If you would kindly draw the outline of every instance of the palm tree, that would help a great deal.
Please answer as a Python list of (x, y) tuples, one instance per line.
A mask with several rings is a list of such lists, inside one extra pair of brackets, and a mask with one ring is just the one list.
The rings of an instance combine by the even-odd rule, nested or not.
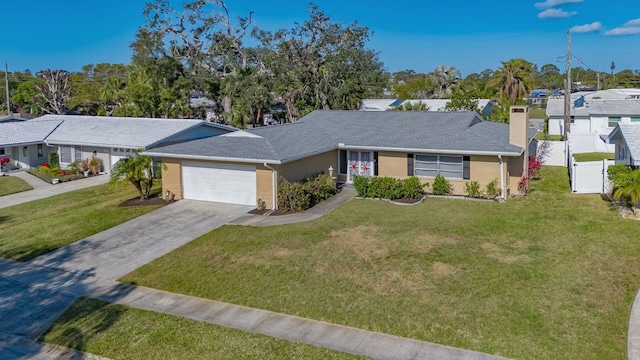
[(149, 198), (154, 181), (153, 172), (153, 162), (151, 157), (140, 155), (139, 151), (132, 156), (120, 160), (112, 167), (109, 184), (114, 185), (130, 183), (138, 190), (140, 196), (140, 200), (144, 200)]
[(640, 201), (640, 168), (632, 171), (618, 174), (616, 177), (614, 185), (614, 190), (612, 196), (617, 199), (623, 199), (635, 214), (634, 207), (637, 207)]
[(518, 100), (523, 98), (528, 95), (533, 83), (533, 74), (534, 76), (533, 64), (523, 59), (513, 59), (506, 62), (502, 62), (502, 67), (494, 73), (492, 77), (487, 83), (486, 88), (497, 87), (501, 96), (508, 98), (511, 105), (516, 104)]
[(448, 98), (452, 95), (452, 90), (457, 86), (460, 80), (461, 76), (460, 71), (453, 66), (437, 66), (434, 70), (430, 75), (430, 78), (433, 84), (434, 90), (434, 98)]

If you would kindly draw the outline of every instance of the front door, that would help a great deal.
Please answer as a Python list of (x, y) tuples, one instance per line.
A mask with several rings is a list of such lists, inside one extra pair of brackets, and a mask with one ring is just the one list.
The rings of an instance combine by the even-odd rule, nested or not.
[(363, 151), (348, 151), (347, 158), (348, 171), (347, 172), (347, 183), (352, 183), (354, 176), (358, 175), (363, 176), (374, 176), (374, 159), (373, 152)]

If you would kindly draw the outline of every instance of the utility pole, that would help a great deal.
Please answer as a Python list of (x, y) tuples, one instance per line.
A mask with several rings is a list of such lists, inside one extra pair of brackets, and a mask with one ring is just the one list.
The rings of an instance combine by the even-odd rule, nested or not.
[(11, 116), (10, 100), (9, 95), (10, 95), (9, 91), (8, 72), (8, 65), (6, 61), (5, 62), (5, 80), (6, 96), (7, 108), (7, 112), (8, 116)]
[(597, 89), (599, 92), (600, 88), (600, 73), (599, 71), (595, 74), (597, 74)]
[(565, 82), (565, 96), (564, 119), (564, 139), (567, 140), (568, 128), (570, 124), (571, 95), (572, 84), (571, 73), (571, 64), (572, 60), (571, 49), (571, 34), (569, 30), (567, 30), (568, 47), (567, 60), (567, 78)]

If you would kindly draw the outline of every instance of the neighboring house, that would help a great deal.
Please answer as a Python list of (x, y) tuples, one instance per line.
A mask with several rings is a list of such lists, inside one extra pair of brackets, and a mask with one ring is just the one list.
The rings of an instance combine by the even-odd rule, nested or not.
[(58, 120), (49, 120), (36, 123), (29, 121), (21, 121), (0, 123), (0, 158), (8, 157), (10, 161), (5, 167), (10, 170), (21, 168), (29, 168), (43, 163), (47, 161), (47, 156), (50, 151), (57, 151), (54, 147), (45, 146), (45, 139), (63, 122)]
[[(414, 105), (417, 103), (423, 103), (428, 107), (429, 111), (448, 111), (445, 106), (452, 100), (448, 99), (412, 99), (408, 100), (402, 99), (363, 99), (360, 111), (385, 111), (392, 110), (407, 103)], [(488, 99), (477, 99), (479, 108), (481, 113), (486, 116), (490, 116), (492, 112), (493, 102)]]
[[(148, 149), (153, 147), (228, 133), (236, 130), (230, 127), (199, 120), (112, 117), (69, 115), (46, 115), (38, 118), (18, 123), (10, 123), (0, 124), (0, 147), (4, 147), (4, 155), (9, 155), (19, 168), (28, 168), (37, 166), (48, 161), (48, 153), (53, 151), (58, 153), (60, 165), (63, 169), (74, 162), (96, 156), (102, 160), (102, 171), (109, 172), (112, 166), (119, 160), (134, 153), (138, 149)], [(28, 155), (23, 157), (23, 153)]]
[(640, 122), (636, 122), (634, 123), (619, 123), (609, 135), (609, 142), (615, 145), (615, 163), (621, 163), (638, 168), (640, 167)]
[(6, 115), (8, 116), (0, 117), (0, 123), (15, 122), (25, 121), (29, 119), (25, 118), (24, 118), (17, 115)]
[[(593, 92), (572, 93), (570, 111), (570, 124), (568, 132), (572, 134), (609, 134), (618, 122), (631, 122), (640, 121), (640, 89), (610, 89)], [(548, 100), (546, 113), (549, 119), (548, 129), (550, 134), (561, 136), (564, 132), (564, 98), (555, 98)]]
[(172, 191), (177, 199), (181, 198), (251, 205), (264, 201), (268, 207), (275, 208), (277, 203), (277, 189), (284, 181), (297, 182), (318, 172), (333, 173), (339, 182), (352, 183), (354, 175), (404, 177), (416, 175), (423, 181), (432, 182), (438, 172), (450, 181), (456, 194), (463, 194), (465, 181), (478, 181), (482, 187), (496, 179), (504, 197), (518, 192), (518, 183), (528, 165), (529, 146), (534, 133), (528, 129), (528, 107), (511, 107), (510, 125), (484, 121), (476, 112), (394, 112), (315, 111), (294, 123), (233, 132), (219, 136), (184, 142), (148, 150), (144, 154), (162, 158), (166, 168), (163, 172), (163, 192)]

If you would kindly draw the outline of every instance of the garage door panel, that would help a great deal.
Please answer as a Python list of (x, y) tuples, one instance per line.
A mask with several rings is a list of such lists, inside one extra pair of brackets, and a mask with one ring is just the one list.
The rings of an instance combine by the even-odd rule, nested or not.
[(185, 161), (183, 164), (183, 178), (184, 198), (189, 199), (220, 202), (247, 205), (256, 205), (256, 173), (254, 165), (239, 165)]

